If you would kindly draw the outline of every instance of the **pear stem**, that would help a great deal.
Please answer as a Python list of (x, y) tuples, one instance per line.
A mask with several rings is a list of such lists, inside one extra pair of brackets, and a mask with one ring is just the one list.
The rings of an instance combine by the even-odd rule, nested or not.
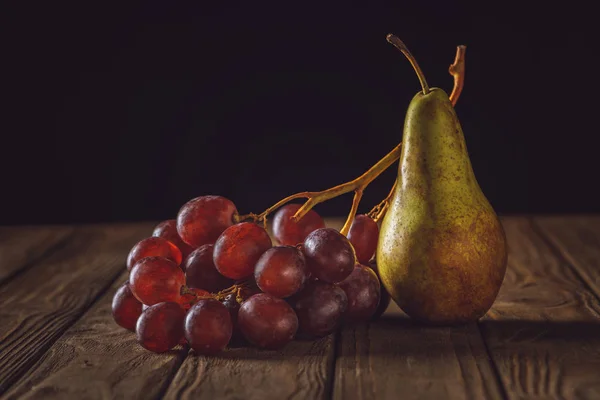
[(297, 222), (316, 205), (346, 193), (353, 191), (355, 192), (352, 207), (345, 224), (340, 232), (345, 235), (349, 229), (356, 213), (364, 190), (373, 180), (400, 158), (402, 142), (390, 152), (363, 174), (353, 180), (322, 191), (314, 192), (300, 192), (289, 196), (279, 201), (275, 204), (259, 214), (252, 213), (236, 217), (234, 221), (239, 222), (246, 220), (251, 220), (255, 222), (262, 222), (266, 227), (266, 220), (267, 216), (282, 206), (291, 201), (300, 198), (308, 199), (295, 214), (292, 219)]
[(424, 74), (413, 55), (410, 52), (405, 44), (396, 36), (392, 34), (388, 34), (386, 38), (388, 42), (395, 46), (399, 50), (401, 51), (410, 62), (418, 77), (422, 88), (423, 94), (428, 94), (430, 90), (425, 78)]
[(453, 89), (449, 98), (453, 106), (455, 106), (462, 91), (464, 85), (465, 69), (465, 61), (466, 45), (458, 45), (457, 48), (454, 63), (450, 65), (449, 70), (450, 75), (452, 75), (454, 79), (454, 84)]

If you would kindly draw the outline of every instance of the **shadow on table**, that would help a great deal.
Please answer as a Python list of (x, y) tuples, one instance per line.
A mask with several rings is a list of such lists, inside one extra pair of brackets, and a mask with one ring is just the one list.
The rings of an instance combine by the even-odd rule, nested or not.
[(394, 358), (401, 357), (456, 358), (457, 352), (469, 352), (476, 347), (485, 353), (485, 345), (491, 353), (506, 351), (522, 354), (545, 352), (568, 353), (585, 357), (594, 356), (600, 361), (600, 322), (588, 321), (576, 321), (559, 323), (542, 321), (510, 320), (497, 321), (487, 320), (472, 324), (452, 326), (430, 326), (416, 322), (405, 316), (385, 316), (377, 321), (369, 323), (343, 327), (338, 334), (314, 340), (305, 339), (295, 340), (280, 350), (269, 350), (259, 349), (245, 343), (233, 343), (228, 351), (216, 356), (225, 359), (247, 359), (275, 361), (324, 356), (333, 352), (333, 346), (337, 346), (336, 353), (337, 357), (359, 353), (374, 357)]

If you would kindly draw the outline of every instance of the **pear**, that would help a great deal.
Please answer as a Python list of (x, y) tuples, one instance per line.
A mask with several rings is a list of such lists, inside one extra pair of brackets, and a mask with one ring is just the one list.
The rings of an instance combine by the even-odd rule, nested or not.
[(446, 92), (438, 88), (429, 88), (423, 74), (415, 60), (406, 47), (397, 37), (388, 34), (388, 41), (400, 49), (412, 64), (421, 82), (422, 90), (414, 96), (407, 110), (403, 132), (403, 146), (399, 162), (398, 183), (390, 201), (390, 205), (381, 225), (376, 257), (382, 283), (398, 306), (411, 317), (419, 321), (434, 324), (452, 324), (476, 321), (488, 311), (497, 296), (505, 274), (507, 262), (507, 250), (506, 237), (500, 220), (479, 186), (473, 171), (460, 122)]

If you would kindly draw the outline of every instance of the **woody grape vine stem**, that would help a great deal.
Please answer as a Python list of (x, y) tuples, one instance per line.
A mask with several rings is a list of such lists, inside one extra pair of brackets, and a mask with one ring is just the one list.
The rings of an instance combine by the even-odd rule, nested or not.
[[(292, 219), (297, 222), (316, 205), (346, 193), (354, 192), (352, 206), (344, 225), (340, 231), (342, 235), (347, 235), (355, 216), (365, 188), (379, 175), (400, 158), (402, 142), (363, 174), (353, 180), (322, 191), (314, 192), (300, 192), (286, 197), (259, 214), (252, 213), (235, 217), (237, 222), (250, 219), (256, 222), (262, 222), (266, 228), (267, 216), (292, 200), (303, 198), (307, 200), (295, 214)], [(461, 93), (464, 84), (465, 60), (466, 45), (458, 45), (454, 62), (449, 68), (449, 72), (454, 78), (454, 86), (450, 96), (450, 101), (455, 105)], [(383, 217), (389, 206), (389, 201), (397, 184), (397, 179), (388, 196), (368, 213), (376, 222)], [(387, 40), (396, 45), (394, 41), (395, 36), (389, 35)]]

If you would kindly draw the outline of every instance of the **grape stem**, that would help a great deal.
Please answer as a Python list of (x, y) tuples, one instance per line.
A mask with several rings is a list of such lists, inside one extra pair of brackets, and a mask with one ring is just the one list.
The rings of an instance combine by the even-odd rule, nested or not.
[(450, 75), (452, 75), (454, 79), (454, 84), (453, 89), (450, 96), (450, 100), (453, 106), (455, 106), (462, 91), (464, 85), (465, 69), (465, 61), (466, 45), (458, 45), (457, 48), (454, 63), (450, 65), (449, 70)]
[(238, 217), (238, 220), (251, 219), (256, 222), (262, 222), (266, 225), (266, 217), (274, 211), (289, 202), (296, 199), (303, 198), (308, 199), (291, 219), (297, 222), (316, 205), (323, 202), (354, 190), (355, 194), (351, 210), (344, 226), (340, 232), (345, 235), (349, 229), (357, 209), (364, 190), (368, 185), (372, 181), (395, 162), (399, 159), (402, 143), (400, 143), (390, 152), (380, 160), (362, 175), (353, 180), (322, 191), (314, 192), (300, 192), (289, 196), (281, 200), (258, 215), (252, 213)]
[(388, 195), (381, 202), (371, 209), (367, 215), (371, 218), (377, 223), (383, 216), (387, 210), (389, 206), (389, 202), (392, 196), (397, 185), (397, 179), (393, 185)]

